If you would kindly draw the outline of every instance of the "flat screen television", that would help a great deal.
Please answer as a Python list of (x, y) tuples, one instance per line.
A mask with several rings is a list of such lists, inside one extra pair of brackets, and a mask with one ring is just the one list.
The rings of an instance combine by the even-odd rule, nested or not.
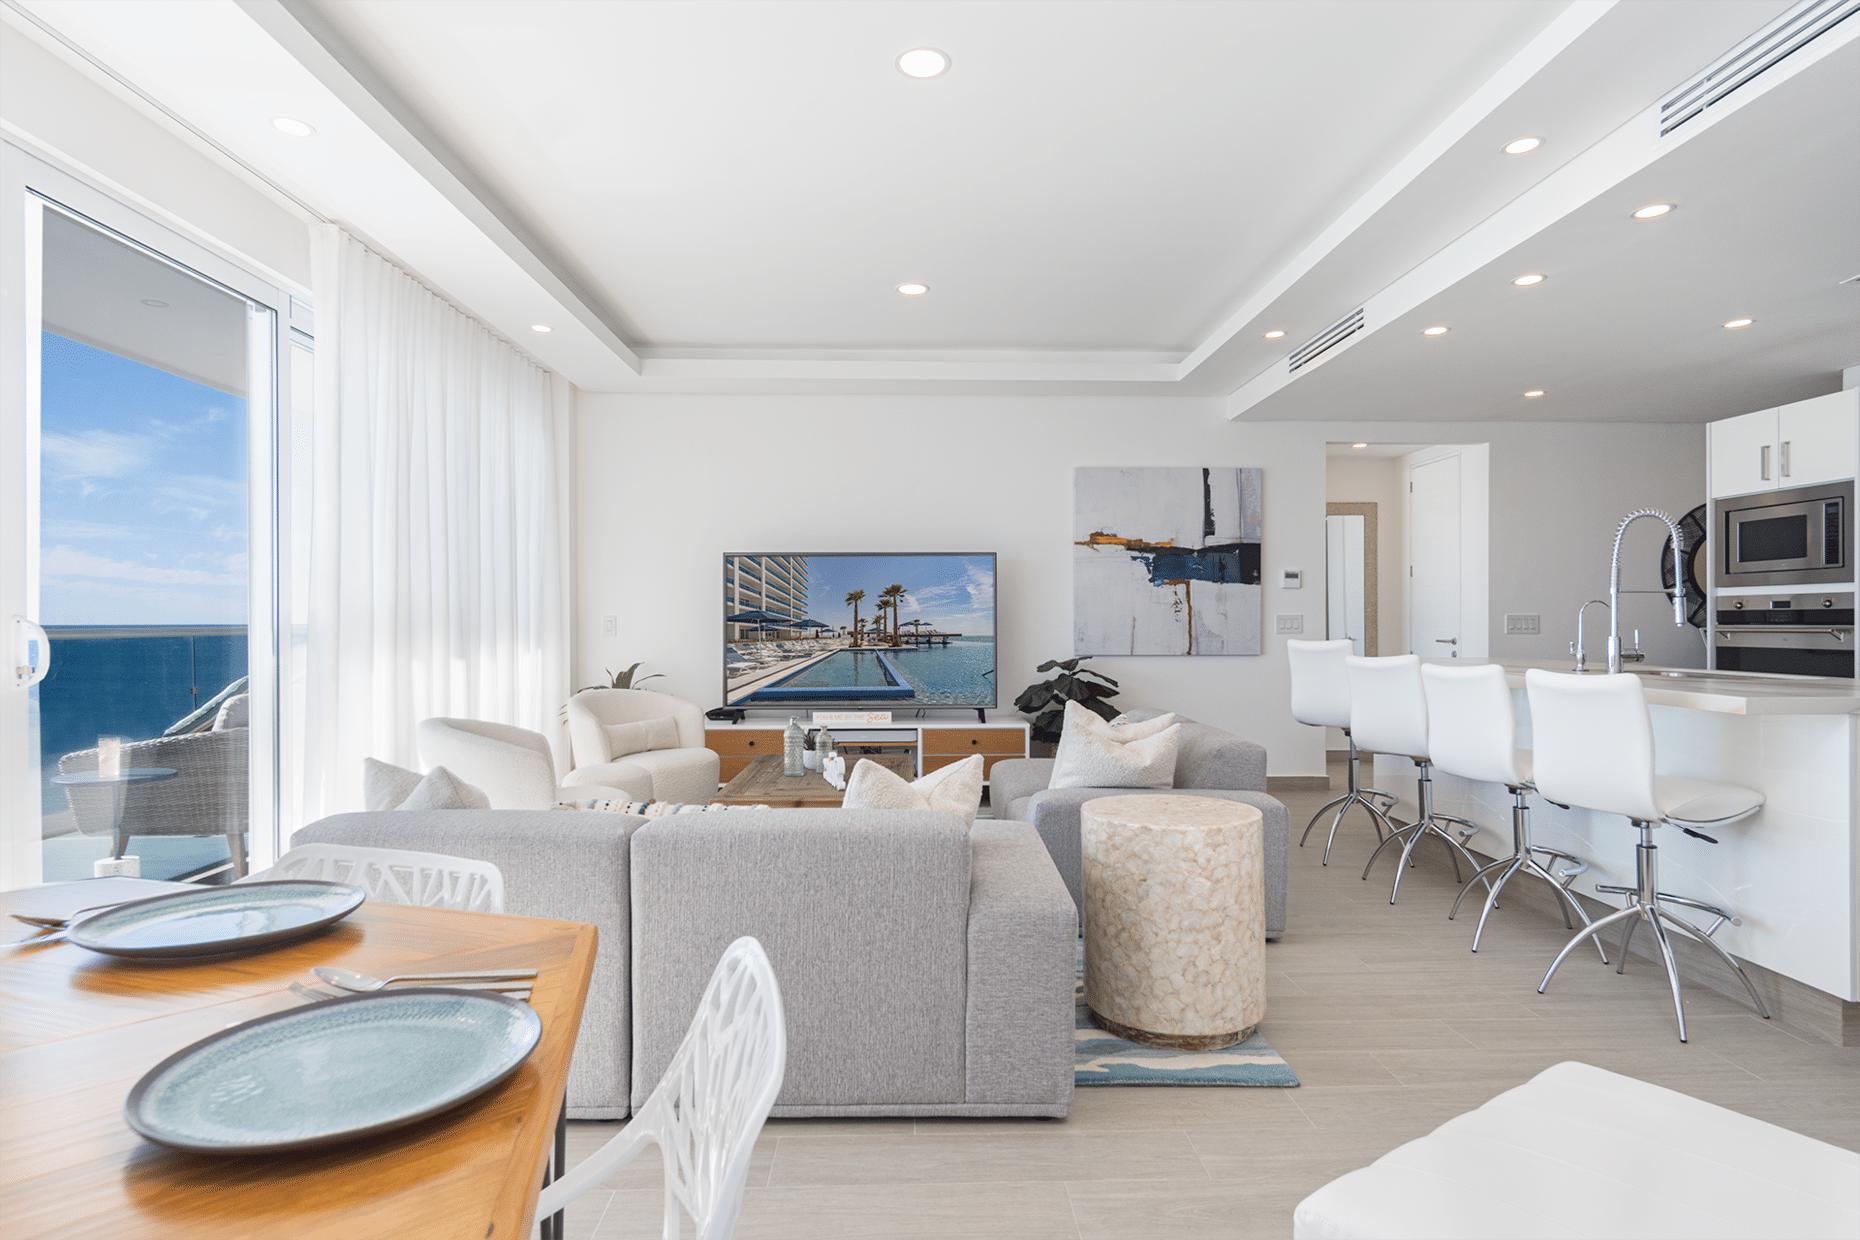
[(990, 708), (996, 706), (995, 553), (731, 553), (723, 556), (724, 706), (732, 710)]

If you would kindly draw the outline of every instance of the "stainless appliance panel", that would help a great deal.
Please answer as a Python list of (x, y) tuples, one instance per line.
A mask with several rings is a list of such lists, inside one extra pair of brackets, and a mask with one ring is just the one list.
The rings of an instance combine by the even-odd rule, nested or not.
[(1853, 582), (1854, 570), (1851, 559), (1854, 483), (1849, 481), (1713, 501), (1714, 568), (1717, 587), (1776, 587)]

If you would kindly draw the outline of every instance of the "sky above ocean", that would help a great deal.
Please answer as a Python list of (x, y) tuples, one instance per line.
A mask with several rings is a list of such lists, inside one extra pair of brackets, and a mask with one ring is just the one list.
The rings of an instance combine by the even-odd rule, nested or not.
[(874, 615), (873, 603), (887, 586), (897, 582), (908, 590), (897, 617), (904, 626), (915, 620), (942, 631), (985, 636), (994, 633), (994, 561), (992, 556), (942, 554), (886, 555), (808, 555), (809, 616), (836, 627), (853, 623), (853, 608), (844, 601), (847, 594), (863, 588), (866, 596), (859, 605), (859, 618), (869, 621)]

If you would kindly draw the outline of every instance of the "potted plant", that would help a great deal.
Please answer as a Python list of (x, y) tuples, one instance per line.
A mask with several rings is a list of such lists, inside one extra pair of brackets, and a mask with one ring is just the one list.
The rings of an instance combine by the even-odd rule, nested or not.
[[(583, 687), (574, 691), (571, 697), (593, 689), (632, 689), (653, 678), (662, 678), (663, 674), (651, 674), (635, 679), (638, 668), (644, 665), (642, 661), (634, 664), (619, 673), (615, 673), (610, 669), (605, 669), (610, 679), (610, 683)], [(560, 717), (566, 721), (566, 702), (558, 713)]]
[(1059, 674), (1027, 687), (1014, 701), (1014, 708), (1031, 717), (1032, 757), (1052, 756), (1062, 731), (1066, 701), (1076, 701), (1108, 721), (1119, 713), (1105, 700), (1119, 693), (1118, 681), (1079, 665), (1092, 656), (1080, 656), (1066, 661), (1049, 660), (1036, 667), (1037, 673), (1059, 669)]

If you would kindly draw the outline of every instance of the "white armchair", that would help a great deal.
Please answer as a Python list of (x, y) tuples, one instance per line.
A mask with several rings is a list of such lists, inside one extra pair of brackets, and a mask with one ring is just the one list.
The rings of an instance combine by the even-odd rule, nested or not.
[[(650, 777), (650, 799), (697, 804), (707, 803), (718, 789), (720, 757), (705, 747), (704, 713), (696, 705), (665, 694), (642, 690), (590, 689), (573, 696), (566, 707), (574, 767), (564, 781), (565, 786), (615, 783), (615, 777), (643, 771)], [(653, 747), (627, 751), (644, 741)], [(628, 727), (658, 723), (659, 727)]]
[[(428, 767), (443, 766), (460, 779), (486, 793), (492, 809), (547, 809), (565, 797), (557, 785), (553, 754), (547, 740), (542, 734), (510, 725), (467, 719), (438, 717), (422, 720), (415, 730), (422, 760)], [(650, 798), (652, 781), (648, 773), (639, 770), (601, 781), (638, 799)]]

